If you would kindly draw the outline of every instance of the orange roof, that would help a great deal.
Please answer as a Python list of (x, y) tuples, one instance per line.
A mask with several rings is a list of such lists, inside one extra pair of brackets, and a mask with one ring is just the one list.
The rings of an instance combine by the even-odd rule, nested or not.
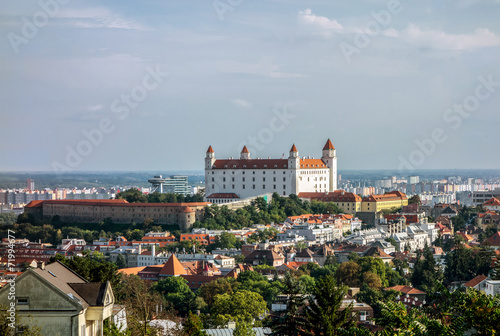
[(497, 198), (493, 197), (484, 203), (482, 204), (485, 206), (500, 206), (500, 202)]
[(194, 212), (190, 207), (186, 206), (183, 207), (183, 209), (182, 207), (180, 212), (185, 213), (190, 213)]
[(500, 246), (500, 232), (497, 232), (494, 234), (485, 241), (491, 246)]
[(208, 149), (207, 148), (207, 153), (214, 153), (214, 151), (211, 145), (210, 145)]
[(41, 200), (36, 200), (32, 201), (24, 207), (27, 208), (41, 208), (42, 206), (43, 201)]
[(328, 168), (326, 164), (320, 159), (301, 159), (300, 162), (300, 167), (303, 168)]
[(126, 268), (118, 269), (118, 272), (124, 274), (128, 275), (132, 275), (132, 274), (136, 275), (146, 267), (144, 266), (140, 267), (138, 267)]
[(335, 149), (331, 141), (329, 140), (331, 139), (328, 139), (323, 149), (324, 150), (330, 150)]
[(249, 153), (249, 151), (246, 146), (244, 146), (241, 152), (242, 153)]
[(159, 274), (161, 275), (172, 276), (186, 275), (187, 273), (186, 271), (178, 259), (173, 253), (170, 258), (167, 261), (161, 270)]
[(396, 286), (385, 288), (385, 290), (395, 290), (400, 292), (404, 294), (426, 294), (426, 293), (422, 291), (415, 288), (409, 286), (399, 285), (397, 286)]
[(292, 147), (290, 150), (290, 152), (298, 152), (298, 151), (296, 147), (294, 143)]
[(93, 200), (66, 200), (47, 200), (39, 201), (43, 204), (59, 204), (74, 205), (97, 206), (113, 206), (136, 207), (168, 207), (197, 206), (205, 206), (211, 204), (208, 202), (193, 202), (171, 203), (130, 203), (123, 199), (112, 199), (108, 200), (103, 199), (101, 200), (97, 199)]

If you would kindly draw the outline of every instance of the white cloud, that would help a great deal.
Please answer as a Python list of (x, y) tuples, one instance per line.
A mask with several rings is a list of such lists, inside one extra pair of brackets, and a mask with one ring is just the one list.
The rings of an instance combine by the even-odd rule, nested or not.
[(437, 49), (450, 50), (468, 50), (496, 46), (500, 45), (500, 38), (486, 28), (477, 28), (474, 33), (462, 34), (450, 34), (440, 30), (423, 30), (414, 24), (410, 24), (407, 28), (399, 32), (394, 29), (385, 30), (384, 35), (399, 38), (404, 41), (421, 46), (425, 46)]
[(107, 28), (135, 30), (147, 30), (145, 27), (132, 20), (126, 19), (117, 14), (113, 13), (106, 8), (98, 7), (93, 8), (89, 8), (74, 10), (76, 9), (63, 9), (57, 14), (57, 18), (69, 20), (65, 24), (79, 28)]
[(325, 30), (342, 30), (343, 26), (336, 20), (332, 20), (326, 17), (313, 14), (311, 9), (307, 9), (299, 12), (299, 20), (304, 24), (313, 26)]
[(232, 99), (231, 102), (236, 108), (248, 109), (252, 107), (252, 104), (249, 102), (241, 99), (235, 98), (236, 99)]

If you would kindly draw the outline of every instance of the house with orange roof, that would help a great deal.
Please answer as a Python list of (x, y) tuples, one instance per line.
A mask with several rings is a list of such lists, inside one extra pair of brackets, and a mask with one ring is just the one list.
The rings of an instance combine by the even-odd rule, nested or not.
[(500, 232), (496, 232), (486, 240), (486, 244), (495, 249), (500, 249)]
[(423, 301), (426, 299), (426, 292), (425, 292), (413, 287), (404, 285), (399, 285), (397, 286), (396, 286), (384, 288), (384, 290), (388, 291), (389, 290), (394, 290), (401, 293), (401, 295), (417, 298), (418, 300)]
[(494, 197), (493, 197), (484, 203), (483, 204), (483, 208), (484, 208), (491, 211), (496, 211), (496, 212), (500, 211), (500, 200)]
[(351, 214), (361, 211), (361, 206), (362, 198), (358, 195), (354, 193), (343, 191), (345, 190), (336, 190), (332, 192), (302, 192), (298, 194), (298, 197), (304, 200), (315, 200), (323, 202), (333, 202), (346, 213)]

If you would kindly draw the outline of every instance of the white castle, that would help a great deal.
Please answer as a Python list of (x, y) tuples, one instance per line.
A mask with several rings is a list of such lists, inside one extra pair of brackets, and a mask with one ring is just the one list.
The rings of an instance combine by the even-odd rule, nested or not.
[(246, 145), (242, 149), (239, 159), (216, 159), (212, 145), (207, 149), (205, 160), (205, 194), (208, 201), (214, 203), (228, 203), (275, 192), (281, 195), (299, 194), (301, 192), (334, 192), (337, 188), (337, 163), (336, 150), (329, 138), (322, 150), (322, 159), (300, 158), (299, 153), (294, 144), (290, 150), (288, 159), (252, 159)]

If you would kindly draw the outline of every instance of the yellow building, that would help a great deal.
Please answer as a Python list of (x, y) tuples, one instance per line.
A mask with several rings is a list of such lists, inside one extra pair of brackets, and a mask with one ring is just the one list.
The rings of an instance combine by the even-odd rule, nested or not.
[(383, 210), (390, 210), (394, 208), (399, 208), (403, 206), (408, 205), (408, 201), (407, 197), (404, 193), (397, 191), (393, 191), (380, 195), (371, 195), (362, 199), (361, 206), (361, 212), (379, 212)]
[(354, 214), (357, 212), (362, 211), (362, 199), (360, 196), (350, 192), (346, 192), (343, 190), (337, 190), (333, 192), (303, 192), (299, 193), (298, 197), (305, 200), (314, 200), (324, 202), (331, 202), (335, 203), (338, 207), (342, 209), (344, 213), (350, 214)]

